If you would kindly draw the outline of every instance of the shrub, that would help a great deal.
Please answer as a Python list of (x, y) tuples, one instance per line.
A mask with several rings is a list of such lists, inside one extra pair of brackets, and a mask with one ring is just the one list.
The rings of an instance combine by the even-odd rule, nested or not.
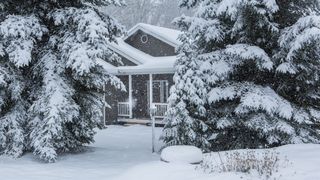
[(264, 150), (258, 152), (254, 150), (246, 150), (242, 151), (235, 151), (220, 153), (219, 152), (215, 153), (206, 154), (203, 161), (197, 168), (202, 170), (207, 173), (237, 172), (251, 174), (257, 174), (262, 179), (270, 179), (272, 176), (274, 179), (278, 179), (273, 175), (278, 172), (279, 168), (288, 164), (287, 157), (283, 162), (279, 157), (279, 153), (273, 150)]

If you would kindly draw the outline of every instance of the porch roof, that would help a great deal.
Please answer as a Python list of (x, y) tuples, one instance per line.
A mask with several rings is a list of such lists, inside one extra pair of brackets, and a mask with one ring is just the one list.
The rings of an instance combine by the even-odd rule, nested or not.
[(135, 66), (124, 66), (116, 67), (102, 60), (98, 62), (101, 65), (109, 72), (112, 74), (119, 75), (139, 74), (169, 74), (174, 73), (174, 65), (176, 58), (175, 56), (171, 56), (169, 57), (160, 57), (156, 59), (158, 60), (153, 60), (149, 62)]

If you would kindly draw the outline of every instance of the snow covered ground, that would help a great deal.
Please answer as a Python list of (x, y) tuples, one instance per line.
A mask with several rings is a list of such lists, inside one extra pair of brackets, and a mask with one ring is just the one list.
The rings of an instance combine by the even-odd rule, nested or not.
[[(7, 180), (62, 180), (66, 179), (85, 180), (98, 180), (102, 179), (115, 180), (203, 180), (221, 180), (260, 179), (255, 176), (249, 176), (239, 173), (208, 174), (196, 169), (194, 165), (174, 164), (170, 164), (159, 161), (159, 154), (151, 154), (151, 127), (137, 126), (128, 127), (118, 126), (109, 126), (108, 129), (100, 131), (96, 137), (96, 143), (89, 147), (86, 152), (75, 154), (67, 154), (60, 157), (57, 163), (51, 164), (41, 163), (30, 154), (26, 155), (19, 159), (15, 160), (5, 157), (0, 157), (0, 179)], [(320, 145), (313, 145), (290, 145), (281, 147), (276, 149), (281, 153), (281, 157), (287, 156), (291, 163), (288, 167), (280, 169), (278, 174), (281, 175), (280, 179), (287, 180), (315, 180), (320, 179)], [(157, 135), (161, 133), (161, 128), (157, 128)]]

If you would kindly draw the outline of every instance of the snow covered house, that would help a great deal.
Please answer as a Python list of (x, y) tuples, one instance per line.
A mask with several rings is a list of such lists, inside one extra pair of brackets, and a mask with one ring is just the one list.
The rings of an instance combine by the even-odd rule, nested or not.
[(155, 106), (157, 110), (155, 115), (160, 124), (168, 107), (167, 101), (169, 94), (169, 90), (173, 83), (174, 64), (176, 59), (176, 49), (180, 43), (177, 39), (181, 32), (176, 30), (155, 26), (147, 24), (139, 23), (130, 30), (126, 36), (117, 40), (119, 42), (110, 44), (110, 48), (117, 53), (122, 60), (122, 64), (112, 64), (105, 62), (101, 64), (111, 72), (119, 77), (126, 86), (127, 92), (119, 92), (115, 90), (108, 89), (107, 94), (105, 94), (105, 98), (111, 108), (105, 107), (104, 111), (106, 124), (111, 124), (116, 122), (137, 123), (147, 123), (150, 119), (149, 110), (151, 106)]

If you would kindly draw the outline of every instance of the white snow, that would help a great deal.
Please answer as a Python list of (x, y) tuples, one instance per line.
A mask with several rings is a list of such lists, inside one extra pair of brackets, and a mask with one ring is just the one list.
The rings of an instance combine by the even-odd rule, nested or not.
[(161, 160), (165, 162), (172, 163), (178, 163), (195, 164), (200, 163), (202, 160), (202, 151), (198, 148), (193, 146), (181, 145), (179, 146), (172, 146), (164, 148), (161, 153)]
[[(136, 125), (127, 127), (119, 126), (110, 126), (105, 130), (101, 130), (96, 137), (96, 143), (91, 146), (84, 152), (73, 154), (65, 154), (58, 159), (57, 163), (51, 164), (40, 163), (33, 155), (27, 154), (21, 158), (15, 160), (5, 157), (0, 157), (0, 171), (1, 179), (8, 180), (74, 180), (100, 180), (104, 179), (113, 180), (206, 180), (241, 180), (245, 179), (258, 180), (262, 178), (252, 175), (248, 175), (240, 173), (217, 173), (209, 174), (197, 169), (195, 165), (175, 163), (167, 163), (160, 161), (159, 154), (151, 154), (151, 127), (141, 126)], [(320, 145), (310, 144), (286, 145), (275, 149), (279, 153), (282, 160), (286, 156), (290, 164), (286, 167), (280, 168), (276, 175), (281, 176), (279, 180), (313, 180), (320, 179)], [(156, 135), (161, 134), (161, 128), (156, 128)], [(157, 148), (161, 147), (161, 143), (157, 143)], [(218, 153), (212, 153), (215, 157)]]

